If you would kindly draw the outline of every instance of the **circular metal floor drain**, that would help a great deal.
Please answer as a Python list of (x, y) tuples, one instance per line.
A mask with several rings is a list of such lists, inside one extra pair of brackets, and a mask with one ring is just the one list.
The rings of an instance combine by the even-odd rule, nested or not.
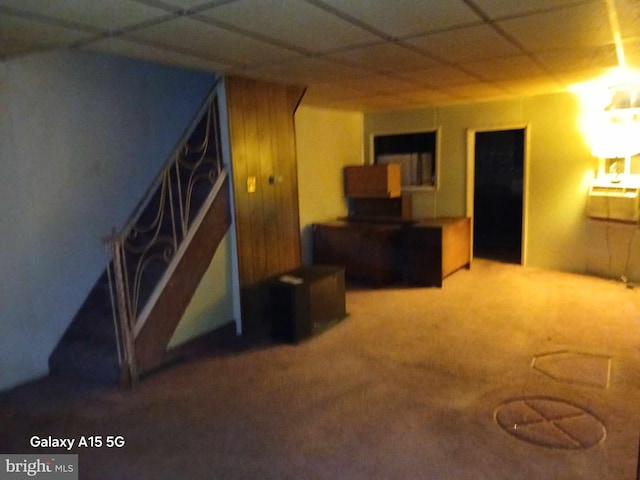
[(582, 407), (564, 400), (547, 397), (529, 397), (508, 401), (496, 409), (494, 416), (498, 425), (508, 433), (519, 439), (536, 445), (560, 449), (586, 449), (603, 441), (606, 435), (606, 429), (602, 421), (593, 414)]

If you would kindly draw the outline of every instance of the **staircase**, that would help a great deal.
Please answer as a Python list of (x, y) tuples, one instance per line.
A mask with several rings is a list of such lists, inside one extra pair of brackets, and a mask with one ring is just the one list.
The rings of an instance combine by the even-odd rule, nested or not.
[(157, 177), (123, 230), (108, 239), (109, 263), (49, 358), (50, 374), (102, 384), (135, 383), (139, 376), (162, 365), (167, 345), (221, 240), (231, 224), (228, 176), (222, 165), (217, 99), (215, 87), (182, 140)]
[(92, 383), (112, 385), (118, 384), (121, 379), (121, 370), (118, 349), (118, 341), (113, 319), (108, 276), (106, 270), (100, 277), (86, 299), (67, 330), (49, 358), (49, 366), (51, 375), (82, 379)]

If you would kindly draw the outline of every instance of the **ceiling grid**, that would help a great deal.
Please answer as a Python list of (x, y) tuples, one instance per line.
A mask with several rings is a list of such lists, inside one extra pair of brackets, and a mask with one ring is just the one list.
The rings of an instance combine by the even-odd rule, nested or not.
[(420, 107), (564, 91), (569, 85), (598, 76), (620, 63), (620, 51), (625, 51), (624, 61), (632, 68), (640, 61), (640, 4), (635, 0), (532, 0), (524, 3), (507, 0), (451, 0), (418, 2), (411, 0), (157, 0), (0, 0), (0, 58), (6, 60), (47, 50), (71, 48), (104, 52), (185, 67), (253, 77), (282, 83), (307, 85), (304, 104), (351, 110), (371, 110)]

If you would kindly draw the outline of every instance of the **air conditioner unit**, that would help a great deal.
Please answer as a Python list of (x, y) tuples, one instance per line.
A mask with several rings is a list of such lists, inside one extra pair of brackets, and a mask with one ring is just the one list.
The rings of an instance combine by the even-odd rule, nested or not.
[(640, 218), (640, 187), (634, 184), (624, 183), (598, 182), (596, 181), (591, 187), (589, 192), (587, 206), (587, 215), (592, 218), (621, 221), (624, 222), (637, 222)]

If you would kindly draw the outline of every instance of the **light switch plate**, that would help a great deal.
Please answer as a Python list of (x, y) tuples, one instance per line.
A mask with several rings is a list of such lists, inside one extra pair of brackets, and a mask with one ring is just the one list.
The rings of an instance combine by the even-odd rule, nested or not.
[(247, 177), (247, 192), (250, 193), (255, 193), (256, 191), (256, 177), (254, 176), (251, 176)]

